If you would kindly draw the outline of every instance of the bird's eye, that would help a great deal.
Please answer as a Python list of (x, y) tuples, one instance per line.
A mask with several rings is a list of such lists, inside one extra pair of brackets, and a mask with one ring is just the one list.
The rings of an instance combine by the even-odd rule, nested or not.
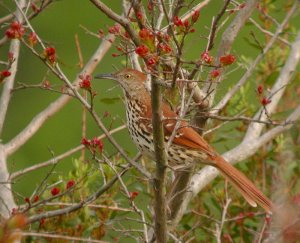
[(131, 75), (130, 74), (126, 74), (125, 77), (127, 79), (131, 78)]

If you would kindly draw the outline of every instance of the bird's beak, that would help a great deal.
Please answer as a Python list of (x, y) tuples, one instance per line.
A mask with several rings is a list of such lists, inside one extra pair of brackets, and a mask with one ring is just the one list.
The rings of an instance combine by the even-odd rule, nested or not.
[(116, 80), (116, 76), (115, 78), (114, 74), (109, 73), (107, 74), (98, 74), (93, 77), (96, 79), (105, 79)]

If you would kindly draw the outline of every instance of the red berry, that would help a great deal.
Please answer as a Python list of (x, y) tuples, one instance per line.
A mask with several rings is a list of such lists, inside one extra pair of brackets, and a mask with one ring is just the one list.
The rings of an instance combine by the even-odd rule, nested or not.
[(259, 85), (257, 88), (257, 90), (258, 94), (262, 94), (264, 89), (263, 86), (264, 85)]
[(91, 141), (91, 145), (95, 148), (98, 148), (99, 152), (101, 153), (103, 149), (103, 144), (101, 140), (96, 137)]
[(54, 55), (49, 56), (48, 58), (50, 62), (51, 64), (52, 62), (52, 64), (56, 62), (56, 56)]
[(1, 73), (1, 77), (4, 78), (11, 76), (11, 72), (7, 70), (3, 70)]
[(116, 34), (115, 35), (120, 33), (121, 28), (120, 25), (117, 24), (113, 26), (108, 29), (108, 32), (112, 34)]
[(194, 12), (192, 16), (192, 21), (195, 22), (197, 21), (200, 15), (200, 14), (199, 10), (198, 10), (194, 11)]
[(80, 76), (80, 79), (82, 79), (81, 83), (80, 81), (79, 84), (80, 88), (88, 90), (92, 89), (91, 88), (91, 83), (90, 79), (91, 81), (91, 77), (90, 75), (86, 75), (84, 76)]
[(213, 62), (213, 57), (209, 55), (209, 53), (210, 52), (206, 51), (201, 54), (201, 58), (205, 63), (210, 64)]
[(144, 28), (139, 31), (139, 36), (141, 39), (141, 40), (145, 41), (150, 40), (154, 40), (154, 36), (151, 30), (147, 29), (148, 28)]
[(57, 54), (56, 53), (56, 49), (53, 47), (47, 47), (46, 49), (45, 47), (44, 54), (48, 57), (49, 56)]
[(271, 99), (264, 97), (261, 99), (261, 103), (264, 107), (265, 106), (271, 103)]
[(88, 139), (84, 138), (82, 138), (81, 143), (81, 144), (85, 146), (89, 146), (91, 143)]
[(226, 65), (230, 65), (235, 62), (236, 59), (234, 55), (229, 54), (227, 55), (221, 56), (220, 59), (220, 63), (225, 66)]
[(16, 37), (15, 32), (14, 30), (9, 28), (9, 29), (6, 30), (5, 34), (7, 38), (12, 39), (16, 38), (15, 35)]
[(30, 202), (30, 200), (27, 196), (24, 200), (25, 202), (29, 204)]
[(210, 72), (210, 76), (213, 78), (215, 78), (219, 76), (220, 76), (221, 72), (220, 70), (216, 69), (215, 69)]
[(139, 192), (137, 191), (132, 191), (134, 192), (129, 192), (130, 198), (132, 200), (134, 200), (139, 194)]
[(31, 46), (33, 46), (37, 44), (37, 37), (35, 33), (33, 32), (31, 32), (28, 38), (28, 40)]
[(162, 53), (162, 54), (166, 54), (171, 52), (172, 50), (172, 49), (168, 44), (160, 43), (158, 45), (158, 49), (160, 49)]
[(138, 46), (135, 50), (135, 51), (139, 56), (143, 57), (147, 55), (149, 51), (148, 47), (144, 45), (142, 45)]
[(6, 33), (7, 38), (13, 39), (18, 38), (16, 39), (21, 39), (23, 36), (25, 32), (25, 30), (21, 23), (18, 22), (18, 21), (14, 21), (10, 24), (10, 28), (6, 30), (5, 35)]
[(183, 23), (186, 29), (187, 28), (190, 26), (189, 21), (187, 18)]
[(33, 199), (33, 202), (35, 202), (39, 201), (39, 196), (37, 195), (35, 195)]
[(178, 16), (175, 16), (173, 20), (174, 25), (179, 27), (184, 25), (181, 19), (180, 20)]
[(155, 65), (157, 63), (157, 59), (154, 57), (152, 57), (147, 60), (147, 64), (150, 66)]
[(68, 189), (74, 186), (75, 185), (75, 181), (72, 179), (68, 181), (66, 187), (66, 189)]
[(80, 87), (81, 88), (86, 89), (90, 89), (91, 87), (91, 82), (88, 80), (84, 80), (79, 83)]
[(46, 49), (45, 47), (44, 54), (45, 56), (52, 64), (56, 62), (56, 49), (53, 47), (47, 47)]
[(51, 189), (51, 192), (52, 196), (55, 196), (59, 194), (60, 193), (60, 189), (57, 187), (55, 187)]

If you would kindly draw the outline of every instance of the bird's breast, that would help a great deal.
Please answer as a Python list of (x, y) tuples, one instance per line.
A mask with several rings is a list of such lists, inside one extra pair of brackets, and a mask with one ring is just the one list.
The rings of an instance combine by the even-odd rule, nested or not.
[[(155, 156), (153, 139), (151, 118), (145, 117), (146, 108), (139, 104), (138, 101), (126, 99), (126, 110), (127, 124), (130, 135), (133, 141), (141, 153), (148, 156), (154, 160)], [(173, 165), (178, 165), (189, 164), (197, 162), (195, 159), (196, 158), (200, 160), (207, 158), (207, 155), (198, 150), (193, 149), (189, 149), (185, 147), (172, 143), (167, 152), (168, 163), (172, 166)], [(165, 137), (165, 147), (167, 144), (169, 137)]]

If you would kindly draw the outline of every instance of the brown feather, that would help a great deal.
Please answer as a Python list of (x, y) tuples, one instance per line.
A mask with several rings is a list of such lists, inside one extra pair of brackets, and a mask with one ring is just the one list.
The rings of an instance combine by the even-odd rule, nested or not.
[[(180, 137), (176, 138), (176, 136), (173, 140), (173, 143), (184, 147), (201, 150), (201, 151), (205, 151), (208, 155), (213, 155), (213, 150), (211, 146), (204, 140), (202, 136), (197, 133), (194, 129), (188, 126), (187, 122), (183, 121), (181, 121), (179, 127), (177, 131), (178, 134), (182, 134)], [(170, 136), (175, 128), (178, 118), (177, 114), (171, 110), (169, 106), (164, 103), (163, 108), (162, 106), (163, 114), (164, 118), (166, 118), (166, 120), (164, 120), (164, 129), (165, 135)]]
[[(173, 143), (184, 147), (191, 148), (205, 152), (210, 157), (211, 161), (207, 161), (207, 163), (217, 168), (233, 185), (242, 195), (249, 204), (254, 207), (256, 207), (258, 203), (262, 207), (269, 213), (271, 212), (272, 203), (245, 175), (225, 160), (219, 155), (215, 151), (193, 128), (189, 127), (185, 121), (181, 121), (180, 126), (177, 132), (178, 134), (182, 134), (179, 138), (174, 137)], [(177, 115), (168, 107), (163, 107), (163, 115), (167, 118), (164, 122), (165, 134), (170, 136), (175, 128), (177, 120)]]
[[(242, 173), (221, 157), (193, 128), (189, 127), (187, 122), (181, 120), (173, 140), (168, 152), (171, 156), (169, 158), (169, 163), (175, 160), (175, 164), (186, 165), (186, 163), (192, 163), (199, 162), (211, 165), (217, 168), (237, 189), (252, 206), (260, 205), (269, 213), (272, 208), (272, 204), (270, 200)], [(125, 69), (113, 74), (103, 75), (98, 75), (95, 77), (112, 79), (118, 81), (125, 93), (126, 98), (128, 125), (132, 137), (135, 142), (141, 151), (153, 157), (154, 151), (152, 132), (152, 115), (151, 98), (149, 93), (145, 86), (146, 74), (133, 69)], [(173, 134), (178, 118), (177, 114), (171, 109), (167, 103), (162, 102), (162, 113), (164, 118), (163, 123), (165, 136), (169, 137)]]
[(272, 205), (271, 201), (242, 173), (233, 166), (222, 158), (221, 156), (217, 156), (215, 159), (215, 167), (220, 170), (220, 171), (235, 187), (244, 197), (251, 206), (256, 207), (256, 204), (258, 204), (262, 207), (269, 213), (271, 213)]

